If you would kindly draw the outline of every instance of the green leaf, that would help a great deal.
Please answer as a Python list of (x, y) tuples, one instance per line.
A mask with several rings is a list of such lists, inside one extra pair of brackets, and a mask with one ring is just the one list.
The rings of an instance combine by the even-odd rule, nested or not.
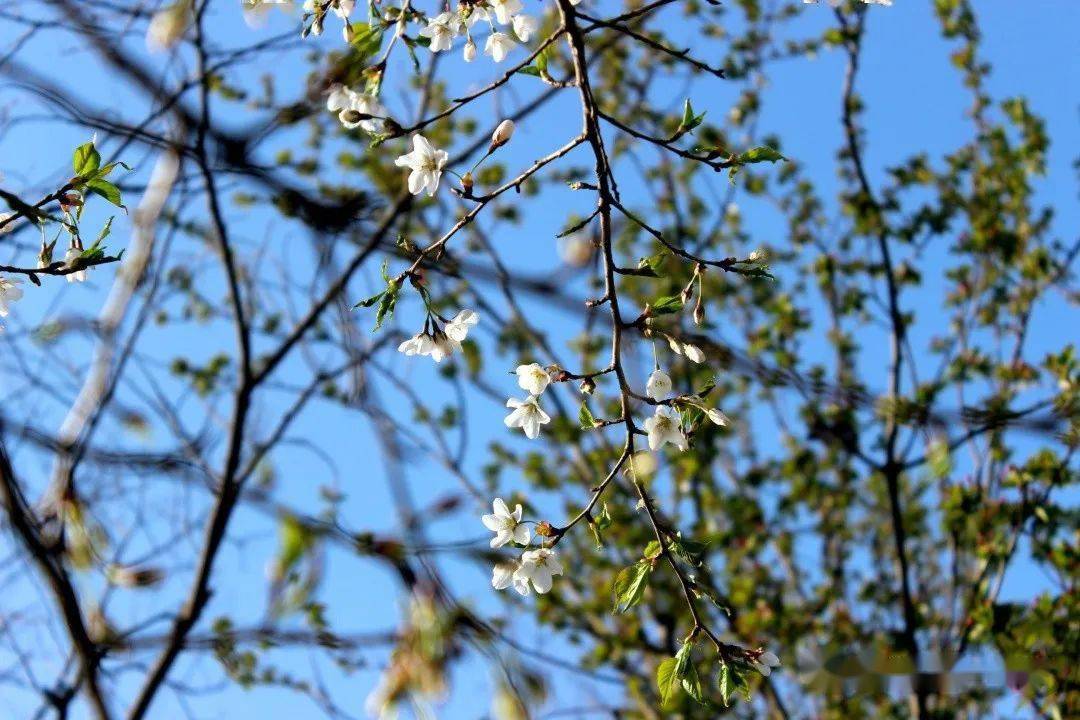
[(684, 110), (680, 125), (676, 133), (677, 136), (681, 136), (691, 131), (697, 127), (702, 123), (705, 116), (705, 112), (695, 115), (690, 100), (686, 99), (684, 106)]
[(731, 688), (729, 672), (729, 667), (726, 663), (722, 662), (718, 677), (718, 687), (724, 707), (730, 707), (730, 696)]
[(643, 554), (645, 558), (651, 560), (660, 556), (662, 552), (662, 548), (659, 542), (655, 540), (648, 542)]
[(520, 74), (528, 75), (536, 77), (542, 77), (542, 71), (537, 66), (533, 65), (529, 65), (519, 69), (517, 72)]
[(641, 275), (653, 277), (662, 277), (663, 275), (660, 271), (663, 264), (668, 255), (665, 251), (645, 258), (641, 258), (638, 263), (638, 269)]
[(788, 159), (773, 148), (766, 146), (758, 146), (744, 152), (738, 158), (739, 164), (753, 164), (763, 162), (770, 162), (785, 161)]
[(596, 427), (597, 423), (586, 403), (583, 401), (579, 410), (579, 415), (578, 417), (581, 429), (587, 430)]
[(606, 502), (602, 504), (600, 513), (594, 517), (593, 522), (599, 530), (604, 530), (611, 526), (613, 522), (609, 512)]
[(95, 147), (92, 141), (77, 147), (73, 155), (73, 167), (75, 174), (84, 177), (92, 176), (100, 168), (101, 158), (99, 153)]
[(661, 704), (666, 706), (678, 694), (681, 684), (679, 679), (676, 674), (676, 667), (678, 663), (677, 658), (667, 658), (657, 667), (656, 681)]
[(699, 704), (707, 704), (707, 700), (704, 694), (696, 667), (692, 662), (688, 662), (685, 669), (685, 673), (681, 680), (682, 686), (685, 692)]
[(351, 44), (358, 57), (359, 61), (364, 63), (378, 52), (382, 44), (383, 32), (382, 28), (365, 25), (353, 30), (354, 32)]
[(110, 216), (100, 231), (98, 236), (93, 244), (95, 246), (101, 245), (106, 238), (111, 234), (111, 227), (114, 217)]
[(699, 566), (701, 563), (701, 557), (707, 548), (707, 544), (699, 542), (677, 538), (672, 541), (671, 546), (672, 550), (680, 557), (688, 563), (694, 566)]
[(764, 162), (770, 162), (785, 161), (788, 159), (771, 147), (765, 146), (758, 146), (744, 152), (732, 159), (733, 164), (729, 171), (729, 178), (732, 183), (741, 166), (749, 164), (754, 164)]
[(395, 281), (391, 280), (388, 284), (387, 290), (383, 293), (376, 312), (376, 323), (373, 331), (378, 331), (381, 327), (384, 321), (392, 316), (395, 308), (400, 287)]
[(643, 595), (651, 569), (651, 563), (647, 561), (640, 561), (632, 565), (622, 569), (616, 577), (613, 586), (613, 593), (614, 601), (613, 614), (623, 613), (639, 603)]
[(116, 206), (126, 210), (122, 202), (121, 193), (118, 187), (105, 179), (97, 178), (87, 182), (86, 186), (88, 190), (104, 198), (111, 203)]
[(653, 315), (673, 314), (682, 309), (683, 303), (681, 295), (671, 295), (657, 298), (650, 305)]
[(367, 308), (373, 306), (385, 295), (385, 291), (384, 291), (360, 301), (353, 306), (353, 309), (363, 307)]

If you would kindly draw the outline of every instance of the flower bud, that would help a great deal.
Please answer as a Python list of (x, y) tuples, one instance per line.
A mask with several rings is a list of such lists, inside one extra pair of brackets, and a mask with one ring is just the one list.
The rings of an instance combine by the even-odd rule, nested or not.
[(474, 186), (473, 178), (471, 172), (466, 172), (461, 178), (461, 183), (462, 187), (466, 194), (471, 194)]
[(469, 37), (464, 47), (463, 55), (465, 62), (472, 62), (477, 57), (477, 46), (471, 37)]
[(51, 243), (46, 243), (43, 238), (38, 258), (38, 266), (40, 269), (44, 269), (52, 264), (53, 253), (56, 242), (56, 239)]
[(587, 395), (591, 395), (595, 391), (596, 387), (595, 381), (591, 377), (585, 379), (580, 383), (579, 388), (580, 392)]
[(164, 575), (159, 569), (151, 567), (140, 568), (113, 564), (106, 568), (106, 576), (110, 583), (117, 586), (130, 588), (143, 587), (149, 587), (157, 584), (163, 579)]
[(515, 123), (511, 120), (505, 119), (498, 125), (493, 134), (491, 143), (492, 149), (500, 147), (509, 142), (515, 129)]
[(705, 317), (704, 309), (699, 296), (698, 301), (695, 306), (693, 313), (693, 320), (696, 325), (700, 326), (703, 324)]

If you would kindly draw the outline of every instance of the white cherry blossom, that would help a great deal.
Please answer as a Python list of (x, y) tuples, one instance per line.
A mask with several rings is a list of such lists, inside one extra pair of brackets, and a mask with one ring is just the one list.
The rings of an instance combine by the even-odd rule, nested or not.
[(497, 590), (502, 590), (508, 587), (513, 587), (515, 591), (524, 596), (529, 593), (529, 585), (528, 580), (523, 577), (519, 578), (515, 576), (520, 566), (520, 562), (506, 562), (496, 564), (493, 569), (492, 584), (493, 588)]
[(418, 355), (423, 356), (430, 355), (434, 345), (433, 337), (425, 333), (418, 333), (400, 344), (397, 350), (408, 356)]
[(411, 168), (411, 172), (408, 179), (409, 192), (415, 195), (420, 194), (426, 187), (429, 196), (433, 196), (437, 190), (443, 169), (447, 162), (449, 157), (447, 152), (436, 148), (422, 135), (417, 134), (413, 136), (413, 151), (399, 157), (395, 161), (395, 166)]
[(513, 17), (512, 22), (513, 31), (520, 41), (527, 42), (533, 34), (537, 31), (539, 24), (537, 20), (532, 16), (521, 14)]
[(534, 550), (523, 553), (520, 565), (513, 575), (515, 584), (519, 581), (530, 583), (535, 591), (541, 595), (551, 590), (553, 576), (563, 575), (563, 568), (554, 550), (543, 548)]
[(664, 399), (672, 392), (672, 382), (670, 377), (657, 367), (650, 375), (647, 381), (646, 388), (646, 393), (649, 398), (659, 401)]
[(466, 24), (470, 28), (474, 27), (477, 23), (484, 21), (491, 23), (491, 14), (488, 8), (477, 5), (473, 5), (469, 14), (465, 20)]
[(478, 50), (476, 45), (472, 38), (469, 37), (463, 49), (463, 59), (467, 62), (471, 62), (475, 60)]
[(491, 0), (490, 4), (495, 14), (497, 22), (502, 25), (510, 24), (513, 17), (524, 9), (521, 0)]
[(650, 450), (656, 451), (666, 443), (674, 444), (679, 450), (684, 451), (688, 448), (687, 439), (681, 428), (680, 418), (677, 412), (669, 406), (659, 406), (652, 417), (645, 419), (644, 428), (647, 433)]
[(534, 439), (540, 435), (540, 425), (550, 423), (550, 417), (539, 407), (537, 397), (531, 395), (523, 401), (513, 398), (507, 400), (506, 407), (514, 409), (504, 420), (504, 424), (509, 428), (520, 427), (529, 439)]
[(488, 529), (496, 533), (489, 545), (493, 548), (498, 548), (512, 541), (522, 545), (527, 545), (531, 538), (531, 533), (528, 527), (521, 522), (523, 510), (521, 504), (517, 504), (512, 514), (505, 502), (500, 498), (495, 498), (493, 502), (493, 514), (486, 514), (482, 516), (482, 522)]
[[(64, 260), (67, 267), (74, 267), (76, 262), (83, 252), (83, 248), (71, 245), (66, 252)], [(68, 282), (82, 282), (86, 280), (87, 269), (80, 269), (65, 276)]]
[(477, 324), (479, 320), (478, 314), (471, 310), (463, 309), (445, 326), (444, 331), (449, 338), (456, 343), (459, 344), (466, 339), (469, 329)]
[(460, 342), (455, 340), (442, 332), (436, 332), (433, 338), (433, 345), (429, 354), (436, 363), (441, 363), (443, 359), (450, 356), (456, 350), (461, 350)]
[(531, 363), (518, 366), (515, 371), (518, 377), (518, 385), (532, 396), (538, 396), (542, 394), (551, 381), (550, 375), (542, 366), (536, 363)]
[(428, 25), (420, 31), (419, 35), (430, 39), (429, 48), (433, 53), (442, 50), (449, 50), (459, 30), (459, 21), (455, 15), (448, 12), (444, 12), (429, 21)]
[(755, 663), (755, 667), (762, 675), (766, 677), (770, 676), (773, 668), (780, 666), (780, 660), (774, 653), (767, 651), (759, 656)]
[(343, 86), (336, 86), (331, 92), (327, 100), (327, 109), (339, 113), (339, 120), (345, 128), (352, 129), (358, 127), (370, 133), (378, 132), (381, 128), (383, 123), (380, 118), (387, 116), (388, 112), (384, 106), (373, 96), (363, 93), (359, 93)]
[(23, 296), (23, 290), (20, 286), (23, 281), (19, 278), (0, 277), (0, 317), (4, 317), (8, 316), (10, 309), (10, 303), (20, 300)]
[(484, 53), (492, 57), (495, 62), (502, 62), (510, 51), (514, 48), (515, 42), (510, 35), (500, 32), (493, 32), (486, 40)]

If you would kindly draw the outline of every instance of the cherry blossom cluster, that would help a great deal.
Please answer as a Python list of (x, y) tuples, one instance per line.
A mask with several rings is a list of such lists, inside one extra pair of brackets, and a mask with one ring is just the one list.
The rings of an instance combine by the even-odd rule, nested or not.
[[(499, 590), (511, 587), (521, 595), (528, 595), (531, 589), (542, 595), (551, 590), (554, 576), (563, 575), (563, 569), (555, 550), (542, 547), (524, 551), (518, 560), (499, 563), (493, 569), (492, 586)], [(519, 503), (511, 513), (503, 498), (495, 498), (493, 502), (493, 513), (482, 515), (482, 522), (488, 529), (496, 533), (490, 544), (494, 550), (512, 542), (517, 546), (528, 547), (531, 537), (530, 529), (522, 522), (523, 509)]]
[(461, 351), (461, 344), (466, 338), (470, 328), (479, 323), (479, 316), (474, 311), (465, 309), (460, 312), (440, 329), (438, 325), (439, 318), (430, 312), (423, 331), (402, 342), (398, 347), (398, 351), (408, 356), (430, 356), (437, 364), (456, 351)]
[(504, 420), (505, 425), (510, 428), (520, 427), (529, 439), (536, 439), (540, 432), (540, 426), (550, 422), (550, 417), (540, 408), (539, 398), (550, 383), (552, 378), (549, 371), (536, 363), (532, 363), (518, 366), (515, 371), (518, 377), (518, 385), (529, 394), (524, 400), (509, 397), (505, 406), (513, 410)]
[[(484, 44), (484, 54), (490, 56), (496, 62), (502, 62), (517, 44), (513, 36), (522, 42), (527, 42), (539, 27), (537, 20), (529, 15), (521, 13), (523, 6), (521, 0), (483, 0), (479, 2), (459, 5), (456, 13), (444, 12), (428, 20), (428, 25), (418, 33), (429, 40), (429, 49), (433, 52), (450, 50), (456, 37), (464, 35), (466, 39), (462, 55), (466, 62), (472, 62), (477, 56), (478, 48), (471, 30), (479, 23), (487, 23), (491, 31)], [(498, 26), (508, 26), (512, 33), (501, 30)]]

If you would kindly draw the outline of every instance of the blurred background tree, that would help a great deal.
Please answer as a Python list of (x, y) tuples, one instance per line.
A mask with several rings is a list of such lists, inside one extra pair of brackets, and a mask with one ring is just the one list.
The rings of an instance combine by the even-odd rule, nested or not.
[[(975, 3), (947, 0), (883, 7), (856, 2), (542, 2), (416, 6), (386, 2), (101, 2), (47, 1), (0, 4), (0, 161), (3, 335), (0, 494), (5, 509), (0, 617), (0, 705), (10, 717), (214, 717), (237, 712), (262, 716), (609, 717), (959, 718), (1076, 716), (1078, 403), (1076, 221), (1071, 163), (1052, 140), (1034, 96), (1060, 101), (1069, 73), (1053, 64), (1014, 83), (995, 83)], [(492, 566), (507, 559), (479, 521), (496, 496), (523, 505), (534, 547), (556, 548), (563, 568), (548, 594), (492, 590)], [(534, 362), (549, 370), (539, 439), (503, 427), (505, 397), (522, 395), (512, 371)], [(399, 344), (468, 309), (480, 320), (443, 363), (398, 353)], [(412, 194), (398, 160), (419, 134), (448, 153), (438, 191)], [(1075, 7), (1012, 9), (1036, 17), (1040, 45), (1011, 48), (1016, 54), (1071, 53)], [(666, 406), (689, 447), (649, 449), (646, 418)], [(866, 80), (886, 60), (909, 80), (879, 87)], [(671, 375), (671, 393), (645, 392), (654, 368)]]

